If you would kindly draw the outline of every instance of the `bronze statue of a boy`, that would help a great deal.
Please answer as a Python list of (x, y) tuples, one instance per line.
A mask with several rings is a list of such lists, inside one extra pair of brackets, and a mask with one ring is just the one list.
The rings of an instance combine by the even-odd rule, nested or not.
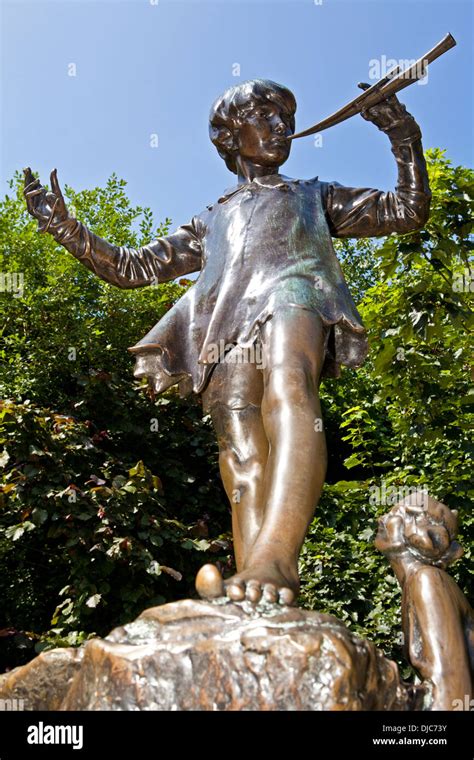
[(318, 391), (321, 375), (338, 376), (340, 364), (356, 368), (367, 354), (367, 336), (334, 252), (331, 237), (366, 237), (408, 232), (422, 227), (429, 215), (430, 194), (419, 126), (394, 95), (361, 114), (388, 135), (398, 167), (398, 185), (395, 192), (345, 187), (333, 182), (289, 179), (278, 171), (289, 156), (296, 104), (293, 93), (272, 81), (256, 79), (230, 88), (213, 105), (210, 116), (210, 137), (228, 168), (238, 176), (238, 183), (177, 231), (136, 250), (112, 245), (96, 236), (68, 214), (54, 170), (51, 176), (52, 192), (47, 192), (29, 170), (25, 170), (25, 195), (30, 213), (39, 220), (39, 230), (48, 232), (100, 278), (124, 289), (159, 283), (200, 270), (196, 283), (131, 351), (137, 356), (136, 377), (147, 377), (156, 393), (178, 383), (181, 393), (202, 393), (204, 410), (210, 412), (218, 439), (221, 477), (232, 508), (237, 573), (227, 580), (207, 576), (197, 589), (210, 596), (226, 595), (233, 600), (266, 601), (293, 605), (299, 589), (297, 559), (324, 483), (327, 457)]

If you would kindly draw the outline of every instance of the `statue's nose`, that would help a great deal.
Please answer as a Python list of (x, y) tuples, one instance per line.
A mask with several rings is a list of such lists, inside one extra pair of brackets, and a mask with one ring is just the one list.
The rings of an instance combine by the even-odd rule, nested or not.
[(146, 361), (148, 357), (145, 355), (138, 355), (136, 358), (136, 363), (134, 368), (133, 375), (136, 379), (141, 379), (147, 377), (149, 374), (149, 369), (147, 366), (147, 361)]

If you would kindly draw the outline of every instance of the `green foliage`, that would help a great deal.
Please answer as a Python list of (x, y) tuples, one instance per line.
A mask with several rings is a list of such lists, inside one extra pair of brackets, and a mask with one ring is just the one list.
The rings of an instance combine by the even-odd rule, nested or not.
[[(173, 389), (152, 404), (134, 382), (128, 346), (134, 344), (183, 293), (189, 281), (123, 292), (103, 283), (47, 236), (38, 235), (35, 223), (27, 216), (17, 176), (0, 207), (0, 271), (24, 273), (24, 293), (16, 297), (10, 292), (0, 293), (2, 323), (0, 441), (1, 490), (0, 513), (0, 641), (8, 642), (4, 663), (11, 665), (32, 657), (32, 648), (78, 644), (94, 632), (102, 634), (153, 604), (193, 595), (195, 570), (205, 561), (217, 561), (230, 572), (229, 509), (218, 476), (216, 446), (210, 424), (196, 399), (181, 400)], [(400, 592), (385, 559), (372, 548), (377, 519), (409, 488), (426, 487), (432, 495), (460, 510), (465, 555), (453, 571), (464, 592), (470, 589), (473, 520), (468, 506), (472, 497), (468, 454), (470, 362), (472, 292), (469, 274), (472, 171), (451, 165), (440, 150), (427, 153), (433, 197), (431, 219), (421, 232), (374, 241), (339, 241), (336, 245), (348, 281), (369, 332), (371, 352), (360, 370), (345, 370), (339, 380), (326, 380), (321, 388), (329, 455), (328, 481), (301, 555), (302, 605), (335, 615), (400, 660)], [(66, 194), (78, 217), (99, 234), (119, 244), (139, 245), (166, 231), (169, 221), (156, 229), (150, 210), (132, 207), (125, 193), (125, 183), (112, 176), (105, 188)]]
[[(0, 412), (2, 443), (9, 466), (2, 488), (2, 522), (9, 552), (35, 552), (42, 571), (40, 582), (52, 587), (63, 577), (70, 582), (57, 593), (65, 598), (53, 613), (51, 624), (69, 629), (85, 626), (103, 630), (123, 616), (129, 619), (139, 606), (158, 604), (181, 593), (175, 582), (186, 579), (181, 594), (188, 594), (194, 579), (192, 564), (202, 559), (185, 556), (212, 548), (220, 550), (220, 543), (194, 537), (194, 526), (179, 521), (165, 500), (162, 481), (140, 460), (130, 469), (102, 445), (107, 433), (92, 434), (90, 423), (78, 422), (74, 417), (55, 414), (31, 405), (3, 402)], [(194, 482), (194, 477), (189, 474), (182, 478), (183, 488)], [(189, 521), (192, 517), (191, 509), (182, 507), (180, 514)], [(11, 523), (20, 513), (22, 518), (17, 524)], [(153, 585), (147, 575), (157, 579)], [(188, 425), (194, 424), (187, 415)]]

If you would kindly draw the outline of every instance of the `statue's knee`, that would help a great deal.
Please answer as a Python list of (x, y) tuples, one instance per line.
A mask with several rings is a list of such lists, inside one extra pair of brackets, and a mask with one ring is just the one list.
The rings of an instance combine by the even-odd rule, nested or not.
[(291, 406), (305, 404), (317, 394), (317, 381), (313, 370), (309, 367), (293, 367), (281, 366), (270, 369), (267, 374), (264, 395), (265, 407), (279, 407), (283, 405)]
[(260, 479), (264, 474), (265, 464), (256, 452), (248, 452), (236, 450), (235, 448), (225, 448), (220, 451), (219, 456), (219, 463), (221, 470), (227, 474), (232, 476), (232, 481), (237, 488), (240, 483), (244, 487), (248, 486), (250, 482)]

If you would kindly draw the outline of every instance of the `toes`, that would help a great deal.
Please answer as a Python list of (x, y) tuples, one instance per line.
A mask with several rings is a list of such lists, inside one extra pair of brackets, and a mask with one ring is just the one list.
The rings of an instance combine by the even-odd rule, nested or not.
[[(295, 604), (297, 595), (296, 591), (287, 586), (281, 586), (277, 583), (268, 581), (260, 580), (255, 577), (250, 577), (248, 581), (245, 577), (235, 576), (225, 582), (225, 588), (223, 592), (229, 599), (235, 602), (240, 602), (245, 600), (253, 604), (257, 604), (261, 601), (271, 604), (279, 604), (283, 606), (290, 606)], [(214, 566), (205, 566), (208, 568)]]
[(218, 598), (223, 596), (223, 583), (221, 575), (217, 567), (211, 564), (206, 564), (201, 568), (197, 574), (195, 584), (197, 592), (201, 598), (208, 599)]
[(263, 588), (263, 596), (264, 600), (270, 603), (276, 603), (278, 600), (278, 591), (276, 586), (270, 583), (266, 583)]
[(293, 590), (287, 587), (284, 587), (279, 589), (279, 601), (281, 605), (285, 605), (289, 606), (293, 605), (295, 601), (296, 595)]
[(249, 581), (246, 586), (246, 597), (250, 602), (254, 603), (258, 603), (262, 596), (262, 589), (260, 583), (257, 581)]
[(227, 585), (225, 590), (228, 597), (233, 601), (242, 601), (245, 597), (245, 590), (243, 586), (235, 582), (230, 583), (232, 584)]

